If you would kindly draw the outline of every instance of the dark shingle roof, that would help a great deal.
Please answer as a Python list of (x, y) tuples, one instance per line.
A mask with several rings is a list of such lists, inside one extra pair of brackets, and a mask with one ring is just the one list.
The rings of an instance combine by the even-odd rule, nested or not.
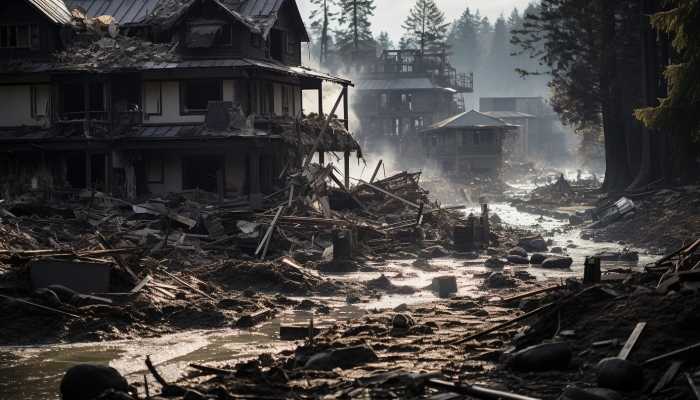
[(456, 128), (497, 128), (512, 129), (516, 127), (501, 120), (473, 110), (461, 113), (436, 123), (427, 128), (424, 132), (447, 128), (445, 129)]
[[(80, 7), (86, 10), (87, 16), (92, 17), (103, 15), (112, 15), (120, 25), (140, 24), (180, 15), (197, 0), (64, 0), (70, 9)], [(266, 36), (276, 21), (279, 12), (285, 2), (290, 1), (296, 5), (293, 0), (211, 0), (226, 10), (235, 18)], [(31, 0), (38, 2), (62, 2), (62, 0)], [(304, 27), (305, 38), (308, 42), (308, 35)], [(300, 23), (303, 23), (299, 14)]]

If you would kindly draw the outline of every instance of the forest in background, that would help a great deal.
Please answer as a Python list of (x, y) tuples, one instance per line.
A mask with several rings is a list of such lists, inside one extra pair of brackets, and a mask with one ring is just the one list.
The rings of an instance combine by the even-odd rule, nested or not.
[(452, 62), (458, 69), (475, 72), (475, 96), (545, 96), (566, 125), (584, 137), (583, 143), (604, 142), (606, 169), (604, 189), (610, 191), (643, 191), (655, 186), (679, 184), (697, 180), (700, 127), (700, 4), (697, 0), (544, 0), (532, 4), (522, 12), (515, 10), (507, 17), (500, 17), (493, 23), (468, 7), (456, 21), (447, 21), (434, 0), (418, 0), (403, 24), (405, 34), (394, 44), (386, 32), (373, 32), (369, 19), (375, 10), (374, 0), (309, 0), (315, 5), (309, 21), (314, 41), (310, 49), (322, 68), (339, 71), (367, 59), (359, 56), (375, 53), (387, 48), (412, 48), (426, 51), (446, 47), (452, 54)]

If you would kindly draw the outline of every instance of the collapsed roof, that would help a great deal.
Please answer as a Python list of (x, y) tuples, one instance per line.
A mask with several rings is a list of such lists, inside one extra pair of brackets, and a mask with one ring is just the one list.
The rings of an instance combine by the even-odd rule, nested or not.
[(54, 23), (63, 25), (67, 25), (71, 23), (71, 14), (63, 0), (28, 0), (28, 2), (42, 13)]
[[(174, 23), (189, 10), (191, 6), (203, 0), (65, 0), (70, 8), (80, 7), (85, 10), (88, 17), (96, 17), (102, 15), (109, 15), (115, 18), (116, 22), (121, 26), (157, 24), (166, 26)], [(266, 38), (270, 31), (277, 21), (281, 10), (285, 4), (290, 3), (294, 16), (303, 32), (302, 41), (308, 42), (310, 39), (296, 5), (295, 0), (208, 0), (221, 7), (229, 15), (245, 25), (250, 29)]]

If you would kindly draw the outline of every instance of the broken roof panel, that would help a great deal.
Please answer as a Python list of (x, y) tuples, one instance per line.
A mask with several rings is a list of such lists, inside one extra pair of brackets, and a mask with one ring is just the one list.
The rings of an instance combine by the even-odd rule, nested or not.
[(49, 18), (54, 23), (66, 25), (71, 23), (72, 19), (71, 14), (63, 0), (28, 0), (28, 2)]
[(70, 9), (80, 7), (84, 9), (88, 17), (94, 17), (104, 15), (110, 15), (116, 19), (118, 23), (124, 25), (141, 23), (153, 11), (161, 0), (65, 0)]
[(513, 129), (517, 127), (515, 125), (511, 125), (500, 119), (492, 117), (483, 113), (472, 110), (471, 111), (458, 114), (436, 123), (427, 128), (424, 132), (438, 130), (438, 129), (483, 128), (494, 128)]

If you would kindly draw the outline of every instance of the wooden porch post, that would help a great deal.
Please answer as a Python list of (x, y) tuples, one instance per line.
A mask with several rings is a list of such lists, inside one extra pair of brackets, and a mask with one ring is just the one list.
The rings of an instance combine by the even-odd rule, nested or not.
[[(318, 113), (319, 117), (323, 117), (323, 92), (322, 87), (323, 83), (322, 82), (319, 84), (318, 95)], [(323, 150), (320, 150), (318, 154), (319, 164), (319, 165), (324, 166), (325, 164), (325, 154)]]
[(342, 93), (343, 97), (343, 102), (344, 112), (343, 110), (344, 118), (344, 125), (346, 130), (349, 130), (349, 122), (348, 118), (349, 114), (348, 105), (348, 87), (347, 85), (343, 85)]
[(85, 188), (87, 189), (91, 189), (92, 187), (92, 180), (91, 159), (91, 153), (89, 150), (85, 150)]
[(345, 151), (344, 154), (344, 175), (345, 181), (344, 183), (346, 188), (349, 189), (350, 187), (350, 151)]

